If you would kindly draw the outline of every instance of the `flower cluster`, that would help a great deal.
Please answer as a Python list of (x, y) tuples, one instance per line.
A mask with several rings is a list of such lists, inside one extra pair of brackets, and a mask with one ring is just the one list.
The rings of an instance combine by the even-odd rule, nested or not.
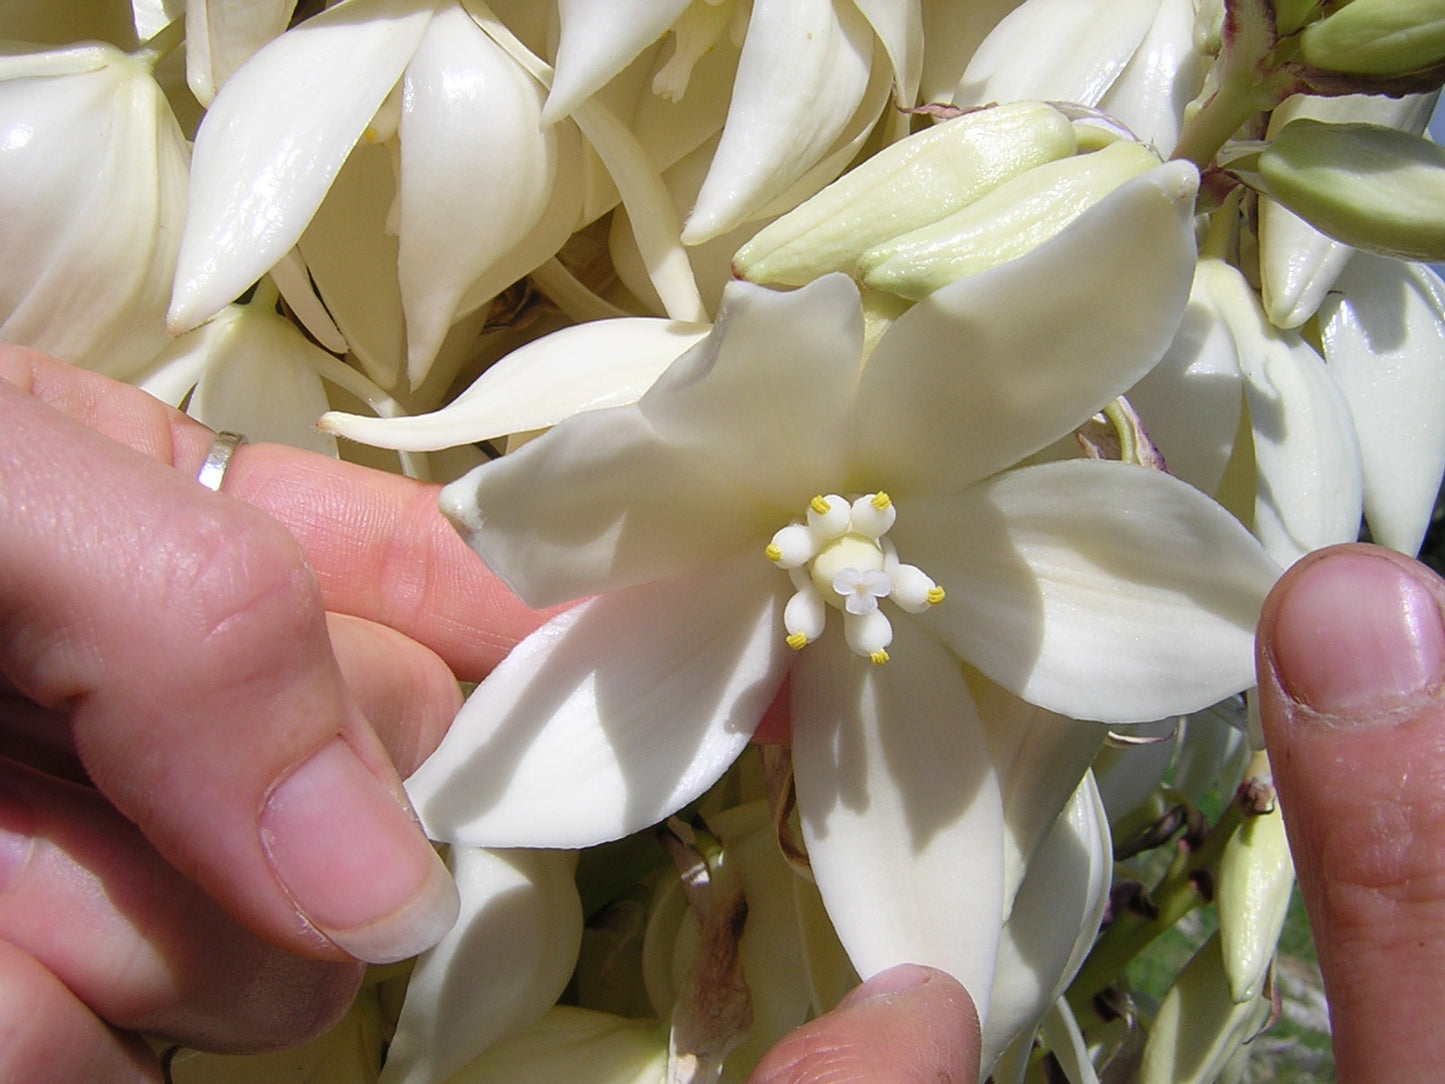
[[(1269, 1013), (1269, 973), (1292, 878), (1261, 739), (1247, 722), (1254, 622), (1282, 565), (1361, 531), (1406, 553), (1420, 548), (1445, 466), (1445, 287), (1427, 261), (1445, 259), (1445, 154), (1421, 135), (1445, 72), (1445, 48), (1421, 5), (1247, 0), (348, 0), (165, 4), (55, 0), (0, 14), (0, 37), (42, 42), (0, 55), (0, 335), (143, 386), (213, 425), (344, 455), (394, 449), (397, 470), (448, 479), (441, 508), (486, 563), (532, 606), (567, 604), (476, 688), (440, 747), (406, 784), (428, 832), (448, 850), (464, 903), (459, 927), (413, 966), (375, 976), (340, 1029), (289, 1062), (314, 1081), (741, 1080), (769, 1045), (872, 974), (904, 960), (946, 968), (969, 988), (983, 1025), (985, 1077), (1042, 1080), (1038, 1047), (1076, 1084), (1127, 1049), (1144, 1081), (1215, 1080)], [(1192, 886), (1217, 880), (1220, 928), (1130, 1035), (1099, 1014), (1135, 954), (1204, 898)], [(1113, 857), (1180, 838), (1188, 843), (1143, 908), (1112, 884)], [(172, 1066), (177, 1081), (276, 1071), (276, 1062), (185, 1055)], [(1206, 834), (1195, 813), (1211, 793), (1227, 808)]]

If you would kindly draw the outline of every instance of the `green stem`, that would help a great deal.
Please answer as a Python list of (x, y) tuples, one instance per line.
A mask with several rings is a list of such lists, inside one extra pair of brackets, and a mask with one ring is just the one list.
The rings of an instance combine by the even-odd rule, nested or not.
[(1201, 170), (1207, 168), (1224, 145), (1244, 124), (1261, 111), (1273, 108), (1283, 96), (1275, 80), (1258, 80), (1226, 72), (1219, 88), (1186, 123), (1171, 158), (1192, 160)]
[(1201, 875), (1211, 883), (1228, 841), (1243, 820), (1244, 814), (1238, 802), (1231, 802), (1197, 850), (1181, 846), (1165, 875), (1150, 896), (1152, 907), (1149, 913), (1134, 909), (1125, 910), (1103, 932), (1068, 991), (1069, 1004), (1078, 1017), (1091, 1010), (1094, 999), (1116, 981), (1131, 961), (1160, 936), (1173, 927), (1189, 912), (1209, 901), (1211, 889), (1201, 890)]

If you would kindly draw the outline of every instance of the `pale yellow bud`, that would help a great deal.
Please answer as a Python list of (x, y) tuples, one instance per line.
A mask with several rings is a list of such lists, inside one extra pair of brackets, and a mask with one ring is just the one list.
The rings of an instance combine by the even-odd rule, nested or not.
[(1059, 111), (1042, 102), (1020, 102), (971, 112), (943, 122), (887, 147), (757, 234), (734, 257), (735, 274), (758, 283), (801, 285), (832, 271), (852, 271), (860, 254), (870, 246), (943, 218), (1011, 178), (1041, 164), (1073, 154), (1078, 146), (1073, 126)]
[(997, 187), (946, 218), (868, 249), (859, 259), (858, 274), (866, 285), (917, 301), (942, 286), (1024, 255), (1056, 234), (1123, 183), (1160, 164), (1159, 158), (1140, 143), (1122, 140), (1093, 153), (1075, 156), (1041, 165)]
[(1326, 234), (1357, 248), (1403, 259), (1427, 261), (1445, 260), (1445, 150), (1422, 138), (1394, 129), (1369, 124), (1332, 124), (1301, 118), (1286, 125), (1259, 158), (1259, 169), (1270, 197)]
[(1258, 996), (1277, 945), (1289, 906), (1294, 880), (1294, 871), (1281, 814), (1277, 807), (1262, 813), (1248, 815), (1227, 843), (1218, 874), (1217, 900), (1224, 971), (1232, 999), (1239, 1004)]
[(1397, 76), (1428, 69), (1445, 61), (1445, 0), (1356, 0), (1303, 30), (1300, 37), (1301, 54), (1306, 63), (1330, 71), (1376, 76)]

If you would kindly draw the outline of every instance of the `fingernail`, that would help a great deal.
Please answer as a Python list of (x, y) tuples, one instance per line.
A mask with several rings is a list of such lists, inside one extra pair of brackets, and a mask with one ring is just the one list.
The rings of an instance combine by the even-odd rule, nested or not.
[(1282, 690), (1295, 702), (1342, 720), (1370, 719), (1406, 705), (1423, 692), (1437, 685), (1445, 674), (1445, 634), (1440, 607), (1433, 592), (1395, 560), (1384, 556), (1357, 552), (1324, 558), (1302, 570), (1280, 602), (1273, 625), (1273, 667)]
[(453, 924), (460, 908), (457, 892), (448, 872), (409, 814), (340, 737), (328, 743), (285, 776), (271, 791), (261, 818), (262, 841), (275, 872), (307, 919), (342, 950), (368, 963), (388, 963), (411, 957), (435, 944)]
[(932, 973), (929, 968), (905, 962), (876, 974), (850, 992), (842, 1001), (841, 1005), (852, 1005), (876, 999), (910, 992), (923, 986), (931, 979)]
[(0, 895), (4, 894), (16, 881), (28, 863), (34, 848), (35, 818), (32, 808), (17, 795), (6, 790), (0, 790)]

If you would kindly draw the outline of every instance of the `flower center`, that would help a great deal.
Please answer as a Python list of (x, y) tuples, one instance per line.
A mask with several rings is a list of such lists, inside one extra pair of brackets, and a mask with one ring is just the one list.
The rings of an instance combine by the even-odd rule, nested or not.
[(945, 591), (917, 567), (901, 563), (887, 535), (898, 513), (887, 493), (877, 492), (849, 500), (837, 495), (814, 496), (802, 518), (777, 531), (766, 550), (769, 559), (788, 572), (796, 591), (783, 610), (788, 645), (798, 650), (823, 634), (829, 605), (842, 612), (845, 639), (854, 652), (880, 664), (888, 661), (887, 647), (892, 641), (892, 625), (878, 603), (885, 597), (906, 612), (919, 613), (943, 600)]

